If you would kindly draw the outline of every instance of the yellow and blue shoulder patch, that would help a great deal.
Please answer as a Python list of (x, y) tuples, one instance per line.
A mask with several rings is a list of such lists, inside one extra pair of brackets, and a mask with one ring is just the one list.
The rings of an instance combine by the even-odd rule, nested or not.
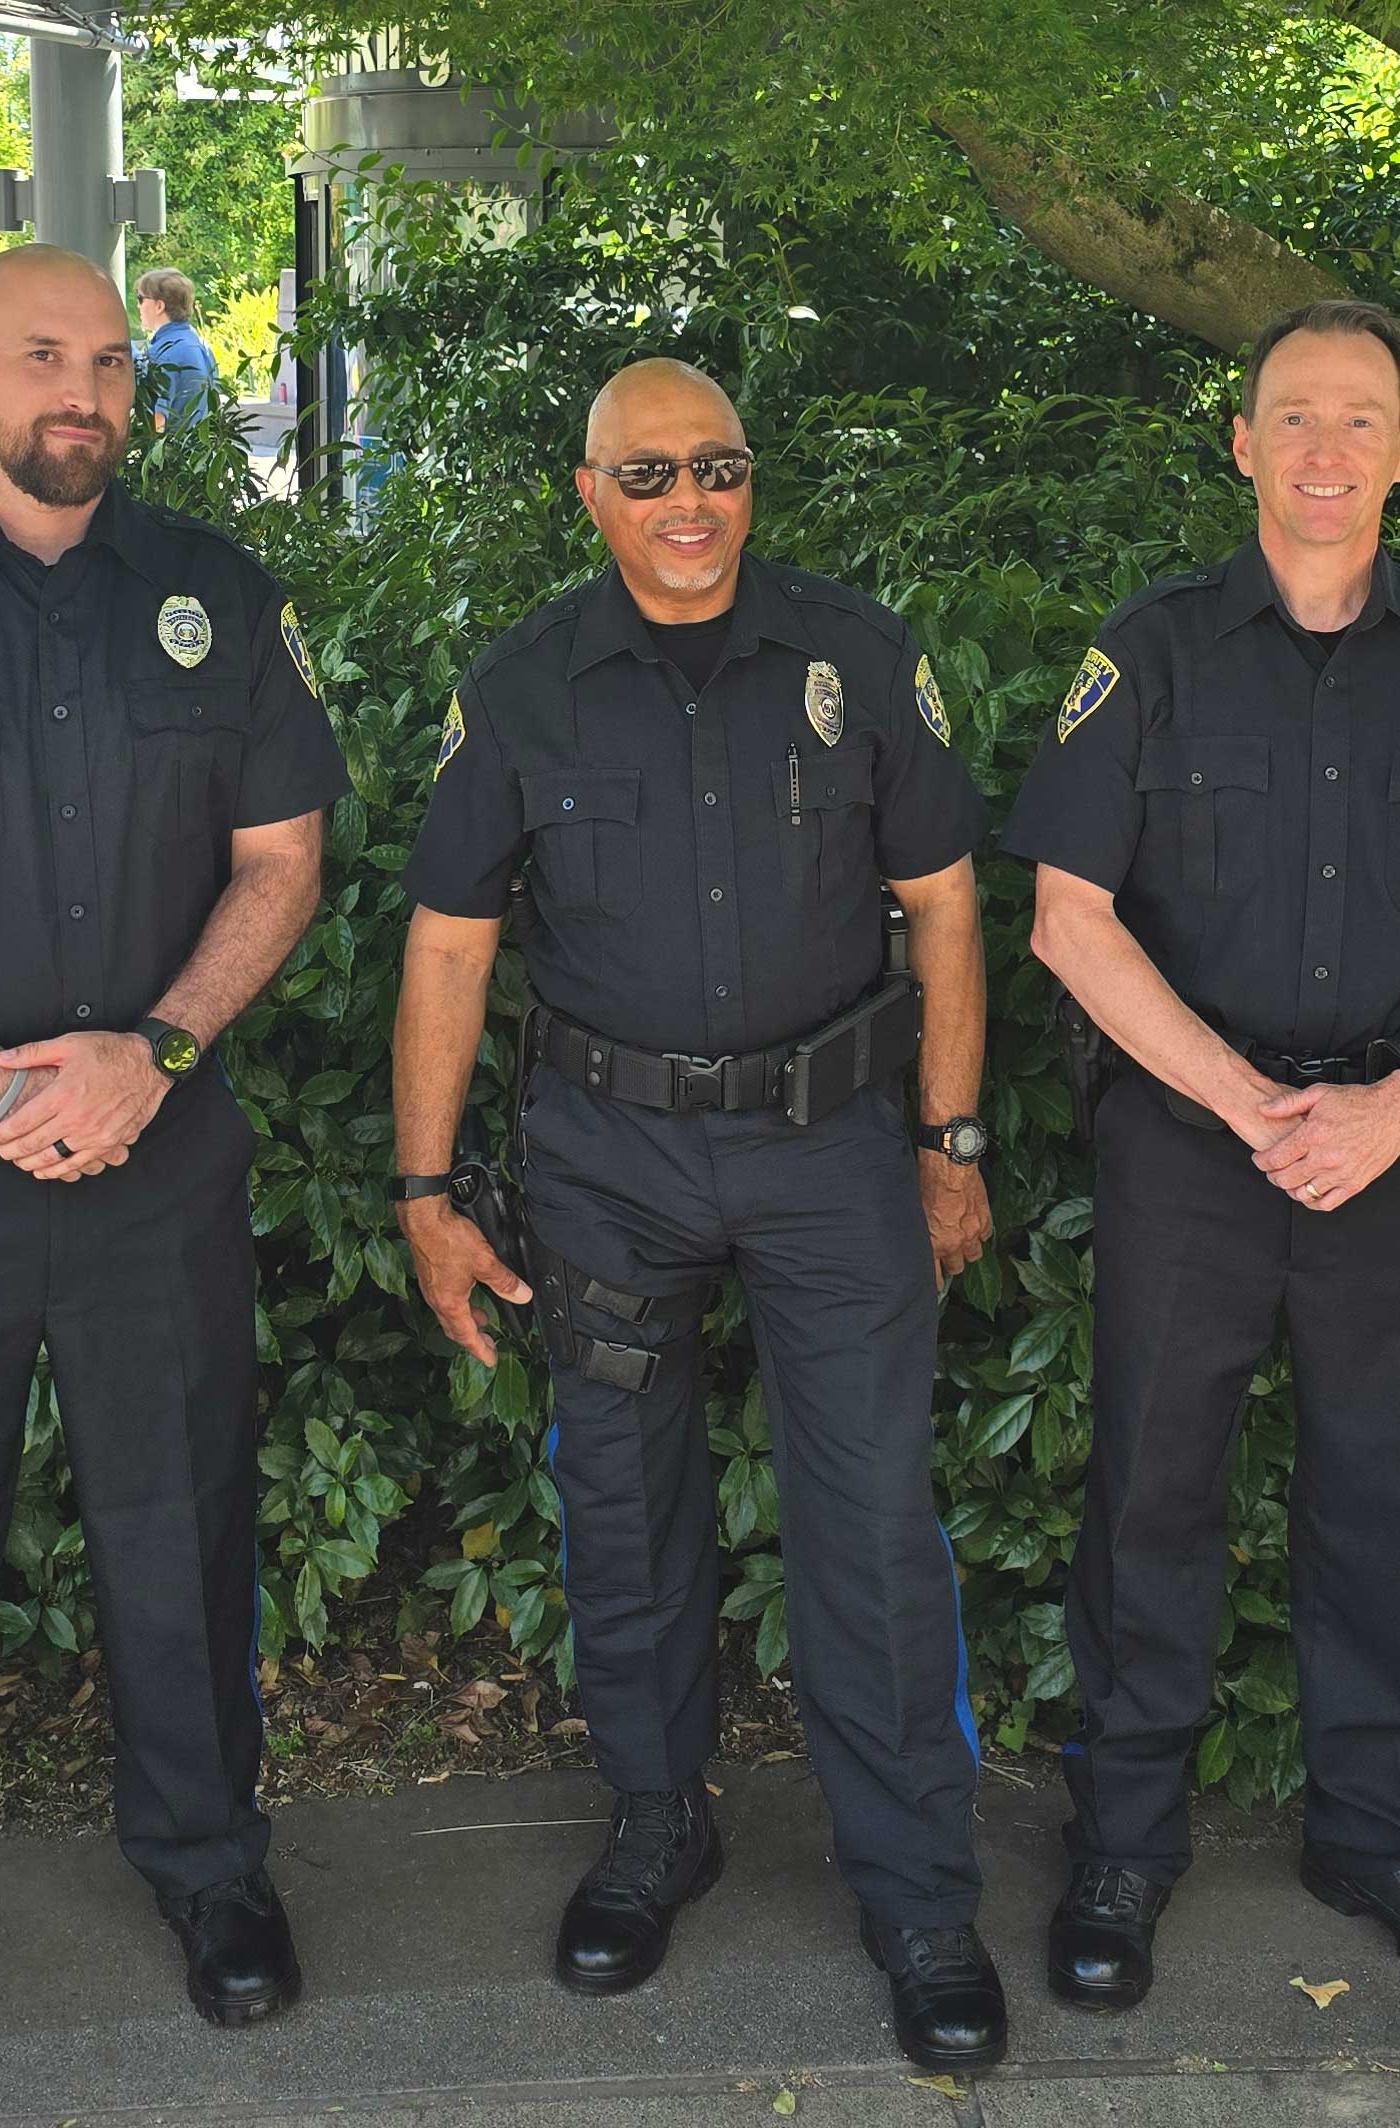
[(946, 746), (951, 746), (951, 728), (944, 704), (927, 655), (921, 655), (916, 669), (914, 682), (917, 705), (922, 719), (937, 738)]
[(299, 675), (313, 697), (319, 699), (319, 688), (314, 668), (304, 640), (294, 605), (289, 600), (281, 609), (280, 624), (284, 644)]
[(1058, 739), (1062, 744), (1106, 699), (1121, 676), (1119, 668), (1101, 651), (1090, 647), (1060, 710), (1057, 727)]
[(445, 717), (440, 746), (434, 771), (435, 782), (465, 739), (465, 724), (457, 693), (454, 691)]

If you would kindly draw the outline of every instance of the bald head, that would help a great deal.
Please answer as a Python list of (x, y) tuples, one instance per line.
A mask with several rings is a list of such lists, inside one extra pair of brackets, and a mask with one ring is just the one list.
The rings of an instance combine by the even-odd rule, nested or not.
[(0, 253), (0, 304), (22, 303), (32, 308), (56, 299), (69, 303), (85, 303), (105, 311), (123, 334), (126, 330), (126, 313), (122, 297), (108, 273), (81, 254), (50, 244), (35, 243)]
[(589, 411), (585, 454), (591, 461), (610, 462), (656, 449), (655, 437), (648, 439), (647, 427), (682, 416), (708, 422), (710, 442), (743, 445), (744, 429), (730, 399), (716, 382), (691, 365), (671, 357), (641, 359), (616, 373), (597, 394)]
[(89, 259), (56, 246), (33, 244), (0, 254), (0, 476), (18, 494), (52, 512), (82, 511), (95, 504), (120, 464), (129, 431), (134, 385), (129, 329), (124, 303), (112, 279)]

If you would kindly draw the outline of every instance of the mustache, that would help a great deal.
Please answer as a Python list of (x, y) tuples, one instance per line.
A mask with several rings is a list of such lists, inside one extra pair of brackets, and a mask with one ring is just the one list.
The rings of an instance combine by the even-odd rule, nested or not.
[(674, 518), (656, 523), (651, 528), (654, 533), (662, 534), (679, 530), (687, 531), (714, 530), (721, 531), (725, 529), (726, 519), (710, 516), (690, 516), (682, 518)]
[(39, 416), (33, 424), (31, 433), (36, 439), (58, 428), (79, 428), (93, 432), (109, 445), (115, 445), (118, 440), (116, 428), (104, 415), (95, 411), (81, 415), (57, 413)]

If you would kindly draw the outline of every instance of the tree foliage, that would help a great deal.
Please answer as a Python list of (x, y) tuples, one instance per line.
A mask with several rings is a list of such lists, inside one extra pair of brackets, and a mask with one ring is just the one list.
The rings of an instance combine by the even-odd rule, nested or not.
[[(447, 1346), (415, 1293), (384, 1188), (391, 1161), (387, 1047), (406, 910), (397, 880), (422, 815), (443, 711), (464, 657), (600, 559), (570, 484), (588, 398), (611, 366), (648, 352), (698, 360), (734, 393), (759, 456), (757, 545), (876, 592), (903, 610), (935, 664), (964, 755), (999, 816), (1103, 612), (1149, 577), (1228, 552), (1250, 519), (1224, 447), (1230, 380), (1223, 366), (1094, 300), (1001, 234), (965, 246), (936, 285), (913, 276), (878, 216), (828, 210), (793, 230), (728, 198), (723, 158), (664, 168), (621, 154), (561, 188), (552, 218), (509, 252), (471, 244), (460, 203), (431, 192), (383, 198), (371, 238), (384, 271), (366, 293), (324, 285), (302, 330), (364, 346), (377, 384), (372, 429), (404, 457), (361, 532), (324, 489), (297, 505), (252, 500), (225, 413), (185, 442), (142, 438), (133, 466), (143, 485), (238, 522), (297, 596), (355, 781), (336, 813), (326, 900), (303, 947), (224, 1047), (259, 1141), (253, 1185), (262, 1295), (265, 1646), (334, 1633), (337, 1598), (376, 1569), (384, 1528), (409, 1518), (429, 1562), (404, 1616), (467, 1633), (489, 1606), (523, 1656), (569, 1668), (556, 1502), (545, 1453), (550, 1398), (539, 1349), (506, 1336), (495, 1375)], [(1071, 1719), (1061, 1597), (1081, 1504), (1093, 1278), (1088, 1163), (1070, 1144), (1068, 1096), (1047, 1021), (1047, 983), (1028, 950), (1030, 884), (1021, 867), (990, 854), (981, 869), (993, 1006), (989, 1070), (997, 1249), (955, 1285), (944, 1311), (934, 1459), (942, 1509), (962, 1562), (974, 1695), (985, 1728), (1008, 1748), (1065, 1732)], [(1286, 1606), (1284, 1493), (1291, 1450), (1286, 1367), (1274, 1357), (1260, 1367), (1236, 1479), (1219, 1684), (1200, 1769), (1241, 1801), (1291, 1792), (1301, 1777)], [(743, 1302), (732, 1284), (718, 1294), (704, 1331), (707, 1411), (729, 1580), (726, 1615), (756, 1622), (756, 1658), (769, 1673), (787, 1660), (777, 1490)], [(36, 1384), (10, 1559), (20, 1600), (0, 1613), (2, 1642), (64, 1650), (93, 1629), (48, 1382)], [(524, 992), (520, 960), (506, 944), (472, 1097), (500, 1134)], [(1151, 402), (1121, 396), (1125, 365), (1151, 386)]]

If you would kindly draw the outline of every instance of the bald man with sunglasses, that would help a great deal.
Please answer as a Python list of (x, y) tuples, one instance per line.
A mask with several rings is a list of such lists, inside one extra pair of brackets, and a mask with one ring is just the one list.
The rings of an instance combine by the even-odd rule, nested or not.
[[(815, 575), (748, 557), (753, 458), (734, 408), (712, 380), (661, 359), (622, 370), (594, 402), (577, 489), (614, 558), (606, 576), (538, 610), (475, 660), (448, 708), (431, 808), (404, 881), (415, 902), (396, 1037), (399, 1198), (424, 1292), (449, 1335), (490, 1365), (496, 1356), (472, 1288), (520, 1303), (530, 1290), (448, 1206), (447, 1179), (513, 878), (529, 882), (520, 941), (538, 1004), (522, 1033), (522, 1110), (516, 1141), (533, 1240), (528, 1260), (551, 1357), (556, 1406), (551, 1451), (562, 1505), (579, 1682), (600, 1768), (618, 1793), (605, 1851), (566, 1907), (555, 1963), (566, 1986), (600, 1996), (636, 1986), (660, 1966), (678, 1909), (715, 1883), (723, 1862), (703, 1769), (716, 1744), (716, 1522), (700, 1363), (705, 1308), (718, 1276), (736, 1270), (747, 1301), (774, 1441), (795, 1683), (868, 1954), (890, 1976), (898, 2036), (910, 2058), (937, 2070), (986, 2066), (1005, 2051), (1005, 2010), (996, 1972), (973, 1927), (980, 1885), (970, 1832), (978, 1761), (951, 1553), (933, 1509), (929, 1459), (938, 1284), (978, 1255), (991, 1227), (977, 1162), (985, 990), (972, 865), (983, 809), (956, 755), (930, 666), (904, 622), (869, 598)], [(881, 879), (907, 911), (910, 977), (882, 965)], [(919, 1156), (906, 1125), (901, 1074), (920, 1049)]]

